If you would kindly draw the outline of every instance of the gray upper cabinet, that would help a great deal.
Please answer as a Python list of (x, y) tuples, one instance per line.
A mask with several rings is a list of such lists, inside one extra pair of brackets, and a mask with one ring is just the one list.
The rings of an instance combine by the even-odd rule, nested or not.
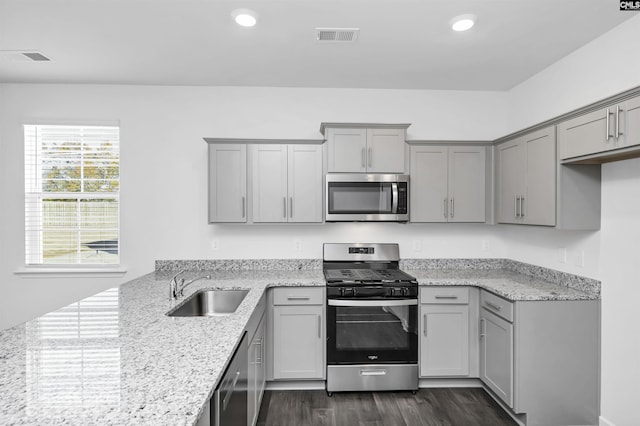
[(241, 223), (247, 221), (247, 191), (246, 144), (208, 144), (209, 166), (208, 172), (209, 176), (209, 223), (237, 222)]
[(411, 196), (411, 222), (485, 222), (485, 190), (486, 148), (482, 146), (452, 146), (430, 145), (413, 145), (411, 149), (411, 182), (410, 186)]
[(409, 125), (377, 125), (353, 124), (322, 123), (321, 130), (327, 140), (328, 148), (328, 173), (405, 173), (406, 129)]
[(556, 226), (556, 148), (555, 127), (548, 127), (497, 145), (497, 204), (498, 222), (503, 223)]
[[(569, 163), (575, 162), (594, 163), (610, 161), (639, 155), (636, 148), (640, 148), (640, 97), (636, 97), (614, 104), (563, 122), (558, 125), (559, 159)], [(629, 153), (629, 148), (633, 148), (634, 153)]]
[(348, 129), (340, 128), (336, 129), (330, 128), (327, 133), (328, 147), (328, 172), (366, 172), (366, 155), (367, 145), (366, 140), (367, 134), (366, 129)]
[(322, 145), (316, 145), (258, 144), (250, 145), (252, 166), (252, 210), (254, 223), (266, 222), (270, 223), (287, 222), (322, 222)]
[(405, 129), (397, 129), (376, 128), (372, 129), (367, 129), (367, 173), (404, 173), (405, 165)]

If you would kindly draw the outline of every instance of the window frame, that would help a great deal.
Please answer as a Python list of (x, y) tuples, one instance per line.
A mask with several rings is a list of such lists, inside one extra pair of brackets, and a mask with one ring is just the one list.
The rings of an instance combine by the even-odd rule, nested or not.
[[(24, 244), (23, 257), (24, 265), (18, 268), (14, 273), (25, 277), (32, 277), (46, 275), (58, 277), (94, 277), (98, 276), (109, 277), (115, 275), (123, 275), (127, 271), (122, 267), (121, 202), (120, 192), (121, 186), (121, 140), (122, 130), (120, 122), (116, 120), (98, 121), (67, 120), (62, 121), (34, 119), (23, 122), (21, 126), (21, 134), (23, 150), (23, 163), (24, 168), (22, 176), (24, 193), (23, 213), (24, 227), (23, 240)], [(117, 127), (118, 141), (118, 192), (73, 192), (69, 193), (59, 192), (51, 192), (52, 195), (67, 195), (77, 199), (98, 198), (114, 199), (117, 204), (117, 230), (118, 248), (117, 261), (112, 263), (36, 263), (28, 262), (28, 232), (41, 232), (27, 230), (28, 213), (27, 206), (28, 198), (38, 197), (41, 199), (49, 195), (43, 191), (29, 193), (27, 189), (29, 176), (27, 176), (27, 136), (26, 132), (28, 126), (40, 126), (44, 127), (51, 126), (80, 127)], [(43, 253), (42, 246), (39, 251)]]

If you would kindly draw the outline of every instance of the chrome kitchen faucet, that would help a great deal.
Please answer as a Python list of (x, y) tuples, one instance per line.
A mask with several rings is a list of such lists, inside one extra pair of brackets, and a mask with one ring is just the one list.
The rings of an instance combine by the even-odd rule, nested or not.
[(185, 270), (181, 270), (173, 276), (170, 282), (170, 300), (176, 300), (183, 296), (184, 289), (195, 282), (202, 279), (210, 279), (211, 277), (210, 275), (206, 275), (195, 278), (185, 283), (185, 278), (176, 279), (179, 275), (185, 272)]

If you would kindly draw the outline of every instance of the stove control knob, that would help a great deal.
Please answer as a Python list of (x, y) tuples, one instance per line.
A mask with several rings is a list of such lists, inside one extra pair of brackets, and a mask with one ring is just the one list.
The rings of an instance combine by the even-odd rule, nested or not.
[(340, 296), (343, 297), (345, 292), (345, 289), (341, 287), (339, 289)]
[(342, 296), (347, 297), (351, 296), (352, 297), (356, 295), (355, 289), (351, 288), (343, 288), (343, 294), (341, 294)]
[(401, 290), (403, 296), (407, 296), (409, 292), (409, 289), (406, 287), (402, 287)]

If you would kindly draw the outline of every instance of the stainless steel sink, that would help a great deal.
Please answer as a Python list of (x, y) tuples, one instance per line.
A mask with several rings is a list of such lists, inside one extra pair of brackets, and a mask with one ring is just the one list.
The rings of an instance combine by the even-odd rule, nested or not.
[(208, 316), (214, 316), (227, 315), (235, 312), (238, 307), (247, 295), (250, 290), (226, 290), (204, 289), (195, 293), (188, 298), (185, 303), (181, 305), (177, 308), (167, 313), (168, 316), (177, 317)]

